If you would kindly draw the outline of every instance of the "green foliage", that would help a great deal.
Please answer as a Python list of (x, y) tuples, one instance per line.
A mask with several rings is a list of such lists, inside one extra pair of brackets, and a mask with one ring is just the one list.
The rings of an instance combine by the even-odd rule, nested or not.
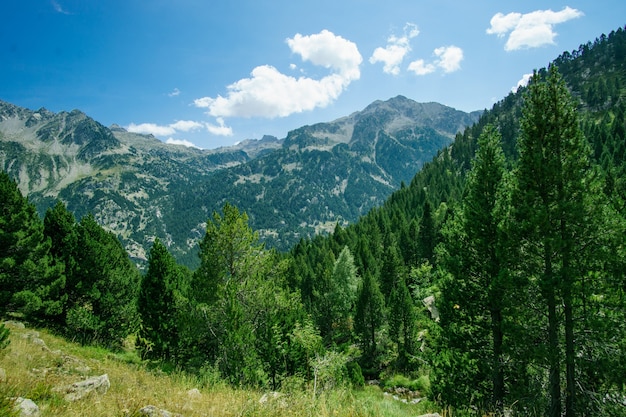
[(461, 213), (449, 218), (444, 230), (445, 239), (439, 253), (446, 273), (441, 283), (441, 300), (439, 304), (441, 327), (438, 349), (446, 352), (434, 361), (435, 394), (440, 396), (445, 403), (455, 406), (463, 405), (469, 395), (480, 408), (502, 412), (505, 392), (503, 362), (504, 325), (503, 316), (505, 289), (503, 279), (505, 275), (503, 234), (501, 230), (502, 208), (503, 177), (505, 172), (504, 155), (500, 145), (501, 137), (492, 125), (487, 125), (478, 140), (478, 150), (470, 171)]
[[(187, 364), (214, 364), (224, 378), (234, 384), (257, 386), (278, 386), (282, 378), (299, 372), (308, 373), (308, 364), (302, 364), (302, 357), (313, 354), (309, 339), (300, 324), (306, 319), (297, 295), (288, 290), (285, 278), (288, 265), (275, 252), (265, 250), (256, 233), (249, 227), (247, 215), (233, 206), (225, 204), (222, 215), (214, 213), (212, 221), (207, 222), (207, 232), (201, 244), (201, 265), (194, 275), (190, 293), (186, 324), (182, 326), (181, 342)], [(303, 345), (298, 343), (292, 344), (295, 332), (303, 338)]]
[(10, 330), (2, 323), (0, 323), (0, 352), (5, 349), (7, 348), (10, 343), (10, 339), (9, 338), (10, 334)]
[(355, 313), (355, 329), (363, 354), (361, 360), (362, 366), (365, 370), (367, 375), (375, 376), (379, 371), (380, 364), (378, 359), (379, 351), (378, 341), (380, 337), (381, 328), (385, 322), (385, 307), (384, 298), (379, 288), (378, 282), (368, 270), (364, 276), (360, 288), (356, 304)]
[(164, 245), (157, 237), (154, 243), (148, 259), (148, 269), (141, 281), (137, 303), (138, 312), (141, 318), (142, 325), (139, 332), (139, 336), (143, 343), (141, 349), (143, 357), (155, 359), (171, 359), (175, 355), (178, 344), (178, 324), (179, 316), (178, 312), (182, 305), (181, 297), (184, 292), (184, 274)]
[(0, 315), (10, 310), (19, 310), (32, 320), (45, 320), (58, 316), (64, 299), (65, 277), (61, 266), (55, 263), (50, 255), (51, 241), (44, 236), (42, 223), (33, 205), (23, 197), (16, 184), (6, 173), (0, 171)]

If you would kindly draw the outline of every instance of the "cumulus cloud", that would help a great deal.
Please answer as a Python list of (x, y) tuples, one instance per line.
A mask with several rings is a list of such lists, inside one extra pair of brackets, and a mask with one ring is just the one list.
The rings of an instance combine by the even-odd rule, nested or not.
[(155, 136), (167, 136), (172, 135), (177, 131), (170, 126), (165, 126), (159, 125), (152, 123), (142, 123), (140, 124), (130, 123), (126, 128), (129, 132), (143, 134), (151, 134)]
[(206, 122), (206, 127), (209, 132), (215, 135), (224, 136), (232, 136), (233, 134), (232, 128), (228, 126), (225, 126), (223, 118), (219, 117), (216, 120), (219, 125), (214, 125)]
[(166, 141), (167, 144), (180, 145), (193, 148), (200, 149), (198, 146), (187, 140), (168, 138)]
[(499, 37), (503, 37), (508, 34), (508, 38), (505, 45), (505, 50), (510, 51), (538, 47), (546, 45), (555, 44), (554, 39), (557, 34), (554, 30), (554, 25), (561, 23), (580, 17), (584, 15), (581, 11), (571, 8), (569, 6), (558, 12), (550, 10), (539, 10), (524, 14), (514, 12), (506, 14), (498, 13), (493, 16), (490, 22), (490, 27), (486, 30), (487, 34), (494, 34)]
[(200, 129), (206, 126), (202, 123), (194, 121), (188, 120), (181, 120), (174, 123), (169, 125), (169, 126), (177, 131), (181, 131), (186, 132)]
[(434, 54), (439, 58), (435, 63), (439, 68), (443, 69), (444, 73), (449, 73), (454, 72), (460, 69), (460, 64), (463, 59), (463, 51), (461, 48), (454, 46), (447, 46), (445, 47), (441, 47), (434, 50)]
[(223, 118), (217, 118), (218, 125), (213, 125), (209, 123), (186, 120), (180, 120), (168, 125), (160, 125), (152, 123), (143, 123), (139, 124), (131, 123), (125, 128), (130, 132), (144, 134), (151, 134), (158, 137), (170, 136), (175, 134), (178, 132), (188, 132), (205, 129), (211, 134), (223, 136), (232, 136), (232, 129), (224, 124)]
[(433, 63), (426, 64), (423, 59), (418, 59), (418, 60), (411, 62), (408, 67), (408, 70), (413, 72), (417, 75), (426, 75), (435, 71), (436, 67)]
[(174, 90), (169, 93), (168, 94), (169, 97), (174, 97), (179, 96), (181, 92), (180, 91), (178, 88), (174, 88)]
[(315, 79), (304, 76), (297, 78), (283, 74), (274, 67), (269, 65), (258, 66), (252, 70), (250, 78), (244, 78), (227, 86), (227, 96), (205, 97), (194, 100), (194, 106), (208, 109), (207, 114), (216, 117), (264, 117), (269, 118), (282, 117), (320, 107), (325, 107), (337, 98), (348, 86), (351, 82), (360, 78), (360, 66), (362, 58), (355, 43), (324, 29), (320, 33), (306, 36), (299, 34), (285, 41), (293, 53), (300, 55), (302, 60), (329, 69), (330, 74), (320, 79)]
[(407, 54), (411, 51), (410, 40), (418, 35), (419, 31), (416, 25), (411, 23), (407, 23), (404, 28), (404, 34), (400, 37), (393, 35), (388, 38), (386, 47), (377, 47), (368, 61), (373, 64), (380, 62), (384, 63), (383, 70), (386, 73), (394, 75), (398, 75), (400, 71), (400, 65)]
[(439, 69), (446, 73), (451, 73), (457, 71), (461, 68), (461, 62), (464, 56), (462, 48), (452, 45), (437, 48), (433, 51), (433, 55), (437, 58), (432, 62), (427, 64), (423, 59), (419, 59), (410, 63), (407, 70), (414, 72), (417, 75), (426, 75), (434, 72)]
[(517, 82), (516, 86), (512, 87), (511, 91), (514, 93), (517, 92), (517, 91), (520, 87), (527, 86), (530, 79), (532, 77), (533, 73), (528, 73), (523, 75), (521, 79)]

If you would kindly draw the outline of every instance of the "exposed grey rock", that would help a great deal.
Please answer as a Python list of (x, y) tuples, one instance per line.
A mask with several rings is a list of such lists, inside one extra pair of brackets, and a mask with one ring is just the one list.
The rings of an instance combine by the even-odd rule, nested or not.
[(431, 318), (436, 322), (439, 322), (439, 318), (440, 319), (438, 310), (435, 304), (435, 299), (434, 295), (432, 295), (422, 300), (423, 303), (431, 314)]
[(25, 329), (25, 325), (18, 321), (11, 320), (3, 322), (5, 325), (18, 329)]
[(196, 388), (194, 388), (187, 391), (187, 396), (190, 398), (197, 398), (201, 397), (201, 392)]
[(144, 415), (150, 417), (182, 417), (182, 414), (172, 413), (166, 410), (157, 408), (157, 407), (152, 405), (148, 405), (140, 409), (139, 412), (140, 415)]
[(278, 401), (277, 405), (281, 408), (286, 408), (287, 406), (287, 402), (285, 401), (284, 394), (282, 394), (278, 392), (273, 391), (263, 395), (259, 400), (259, 404), (265, 404), (269, 402)]
[(96, 393), (102, 395), (106, 393), (110, 387), (110, 382), (107, 374), (104, 375), (93, 377), (86, 380), (74, 383), (68, 386), (60, 387), (54, 389), (59, 392), (65, 393), (65, 401), (77, 401), (93, 393)]
[(428, 413), (430, 414), (425, 414), (417, 417), (441, 417), (439, 413)]
[(15, 401), (14, 405), (14, 409), (19, 412), (20, 417), (40, 417), (40, 412), (39, 407), (30, 399), (24, 398), (19, 396)]

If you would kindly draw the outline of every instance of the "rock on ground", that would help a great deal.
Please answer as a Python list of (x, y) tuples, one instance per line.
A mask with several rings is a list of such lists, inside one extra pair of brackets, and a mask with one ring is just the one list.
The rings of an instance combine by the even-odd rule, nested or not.
[(107, 374), (104, 375), (93, 377), (83, 381), (77, 382), (68, 386), (60, 387), (54, 390), (65, 393), (65, 400), (70, 401), (76, 401), (81, 399), (94, 392), (101, 395), (106, 393), (110, 387), (110, 382)]
[(14, 409), (18, 412), (20, 417), (40, 417), (40, 412), (39, 407), (31, 400), (26, 398), (18, 397), (14, 404)]
[(139, 410), (139, 414), (150, 417), (182, 417), (182, 415), (170, 412), (166, 410), (160, 409), (153, 405), (149, 405), (144, 407)]

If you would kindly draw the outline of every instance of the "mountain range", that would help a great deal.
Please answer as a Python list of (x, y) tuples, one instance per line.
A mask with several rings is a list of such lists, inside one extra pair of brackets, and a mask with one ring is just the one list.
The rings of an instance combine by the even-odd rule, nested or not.
[(301, 238), (332, 230), (335, 225), (354, 221), (374, 207), (382, 204), (391, 193), (413, 178), (416, 172), (441, 149), (451, 143), (456, 133), (477, 121), (481, 112), (465, 113), (437, 103), (418, 103), (401, 95), (386, 101), (376, 101), (362, 110), (334, 121), (301, 127), (290, 132), (283, 140), (271, 136), (244, 141), (232, 147), (205, 150), (164, 143), (152, 136), (131, 133), (116, 125), (105, 127), (79, 110), (54, 113), (43, 108), (35, 111), (0, 101), (0, 167), (16, 180), (20, 189), (42, 213), (60, 199), (78, 219), (91, 211), (100, 224), (118, 236), (133, 259), (140, 263), (144, 261), (155, 237), (159, 237), (182, 264), (192, 267), (197, 264), (197, 243), (204, 234), (207, 219), (227, 202), (247, 212), (251, 225), (268, 245), (284, 251)]

